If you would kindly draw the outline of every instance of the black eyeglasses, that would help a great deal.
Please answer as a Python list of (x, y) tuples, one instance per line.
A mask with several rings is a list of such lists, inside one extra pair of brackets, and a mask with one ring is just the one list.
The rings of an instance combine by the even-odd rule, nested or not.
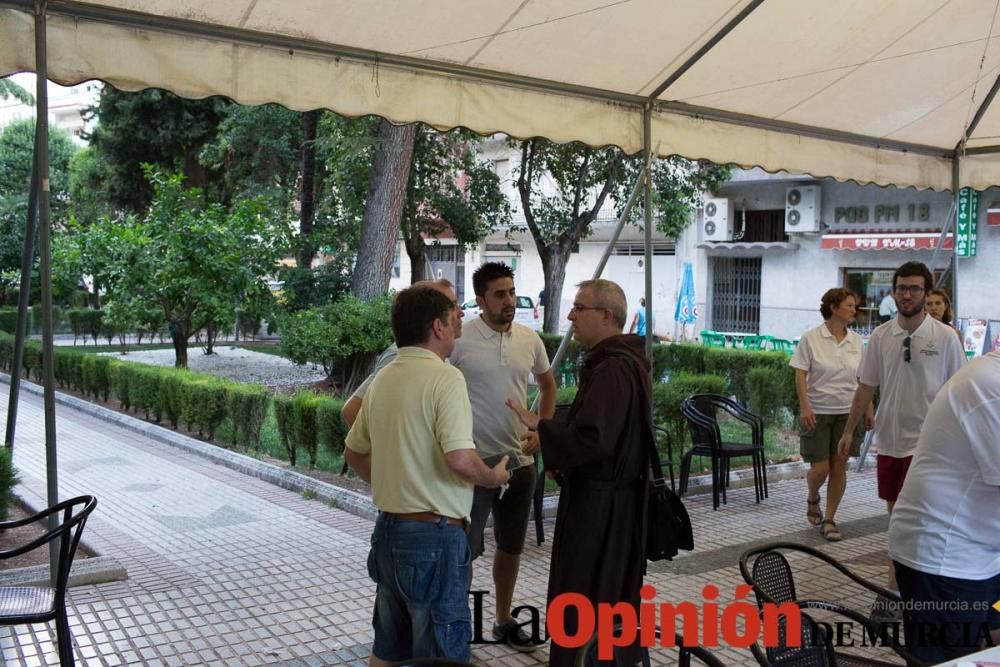
[(903, 341), (903, 357), (905, 362), (910, 363), (911, 361), (911, 337), (907, 336)]

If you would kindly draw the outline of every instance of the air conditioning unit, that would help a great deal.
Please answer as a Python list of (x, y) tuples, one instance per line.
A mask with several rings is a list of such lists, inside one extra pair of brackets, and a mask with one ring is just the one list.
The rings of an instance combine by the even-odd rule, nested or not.
[(820, 222), (820, 186), (810, 185), (812, 186), (795, 186), (787, 188), (786, 193), (785, 216), (785, 233), (815, 233), (821, 231)]
[(733, 237), (733, 219), (734, 211), (731, 200), (705, 197), (702, 224), (702, 241), (731, 241)]

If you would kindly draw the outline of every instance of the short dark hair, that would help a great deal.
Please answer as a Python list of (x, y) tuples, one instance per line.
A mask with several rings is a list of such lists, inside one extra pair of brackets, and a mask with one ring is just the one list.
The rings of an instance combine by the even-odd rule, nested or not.
[(820, 312), (824, 320), (829, 320), (832, 316), (833, 309), (840, 306), (848, 297), (854, 297), (856, 304), (860, 304), (860, 300), (855, 292), (847, 288), (831, 288), (825, 292), (821, 299)]
[(484, 296), (489, 283), (500, 278), (507, 278), (514, 279), (514, 272), (509, 266), (502, 262), (487, 262), (482, 265), (473, 273), (472, 280), (474, 293), (478, 296)]
[(929, 269), (921, 262), (915, 261), (911, 261), (903, 264), (896, 270), (893, 276), (893, 290), (895, 290), (898, 279), (904, 277), (921, 276), (924, 280), (924, 288), (928, 293), (933, 287), (933, 277)]
[(391, 323), (397, 348), (424, 344), (429, 341), (434, 320), (447, 322), (455, 305), (449, 298), (437, 289), (424, 285), (417, 285), (406, 288), (397, 294), (392, 306)]

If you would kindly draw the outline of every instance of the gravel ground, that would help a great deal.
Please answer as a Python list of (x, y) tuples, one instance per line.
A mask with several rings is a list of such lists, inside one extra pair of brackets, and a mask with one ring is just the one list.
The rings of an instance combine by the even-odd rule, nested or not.
[[(271, 387), (318, 382), (326, 377), (321, 368), (315, 370), (311, 365), (299, 366), (288, 360), (278, 356), (234, 347), (222, 344), (215, 347), (215, 352), (211, 355), (205, 355), (199, 346), (190, 346), (188, 352), (188, 361), (189, 369), (244, 383), (258, 383)], [(116, 353), (105, 353), (115, 358), (161, 366), (173, 366), (175, 356), (172, 348), (163, 350), (133, 351), (123, 355)]]

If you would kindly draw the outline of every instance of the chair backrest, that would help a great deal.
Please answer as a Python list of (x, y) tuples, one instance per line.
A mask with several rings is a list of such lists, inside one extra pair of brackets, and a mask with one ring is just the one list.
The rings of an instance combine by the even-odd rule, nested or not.
[(715, 417), (715, 412), (710, 403), (707, 405), (699, 398), (705, 395), (693, 395), (682, 401), (681, 410), (686, 419), (693, 446), (703, 446), (710, 447), (713, 451), (721, 446), (721, 437)]
[(57, 606), (64, 604), (64, 596), (73, 559), (84, 527), (88, 517), (96, 507), (97, 501), (93, 496), (85, 495), (63, 501), (30, 517), (13, 522), (7, 522), (7, 527), (45, 521), (52, 516), (58, 517), (59, 523), (44, 534), (19, 547), (4, 552), (4, 557), (8, 558), (32, 551), (52, 542), (57, 544), (58, 563), (55, 585)]
[[(793, 576), (790, 565), (784, 555), (777, 551), (769, 551), (758, 555), (753, 564), (751, 585), (763, 592), (771, 601), (779, 604), (783, 602), (797, 600)], [(757, 593), (758, 607), (766, 601)]]
[(789, 354), (793, 354), (793, 346), (792, 341), (786, 339), (774, 338), (770, 341), (773, 350), (783, 352)]

